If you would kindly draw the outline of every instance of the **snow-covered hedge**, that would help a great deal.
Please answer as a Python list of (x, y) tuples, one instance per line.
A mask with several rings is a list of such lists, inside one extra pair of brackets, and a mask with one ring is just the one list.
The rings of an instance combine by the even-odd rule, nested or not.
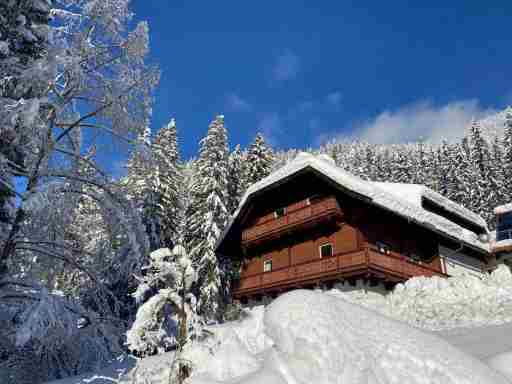
[(474, 326), (512, 322), (512, 275), (507, 266), (501, 266), (492, 273), (481, 278), (469, 275), (446, 278), (432, 277), (415, 277), (402, 284), (397, 285), (393, 292), (386, 296), (382, 296), (375, 294), (362, 294), (361, 291), (353, 293), (344, 293), (338, 290), (334, 290), (329, 293), (343, 296), (352, 301), (391, 317), (422, 328), (434, 330), (468, 326)]

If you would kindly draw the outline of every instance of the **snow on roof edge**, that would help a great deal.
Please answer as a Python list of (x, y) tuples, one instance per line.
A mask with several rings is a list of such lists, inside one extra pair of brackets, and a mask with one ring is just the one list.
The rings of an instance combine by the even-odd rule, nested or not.
[(503, 214), (512, 211), (512, 203), (508, 203), (508, 204), (501, 205), (494, 208), (494, 213), (497, 214)]
[(395, 183), (381, 182), (370, 181), (371, 183), (392, 194), (399, 199), (404, 199), (413, 203), (421, 207), (422, 199), (425, 199), (439, 206), (462, 219), (467, 221), (488, 231), (487, 224), (483, 218), (477, 214), (438, 193), (426, 186), (421, 184)]
[[(292, 175), (305, 168), (310, 167), (328, 177), (339, 185), (353, 192), (370, 198), (373, 204), (399, 215), (422, 226), (435, 231), (449, 238), (455, 239), (481, 251), (490, 252), (490, 245), (480, 240), (476, 234), (443, 217), (427, 211), (411, 202), (397, 197), (374, 183), (363, 180), (356, 176), (351, 174), (323, 159), (307, 153), (300, 153), (294, 160), (248, 188), (235, 212), (217, 242), (215, 249), (219, 247), (251, 195), (264, 189), (275, 183)], [(432, 192), (429, 196), (439, 199), (434, 191), (427, 189)], [(483, 229), (488, 232), (486, 224)], [(477, 216), (474, 212), (468, 211)], [(453, 205), (457, 204), (450, 201)], [(439, 195), (443, 199), (447, 199)]]

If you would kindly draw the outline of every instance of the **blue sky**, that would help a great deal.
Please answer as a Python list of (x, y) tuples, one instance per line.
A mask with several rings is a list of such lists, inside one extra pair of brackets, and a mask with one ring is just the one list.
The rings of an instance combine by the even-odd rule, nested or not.
[(209, 122), (218, 113), (224, 114), (232, 145), (240, 143), (245, 147), (259, 130), (278, 148), (315, 146), (328, 138), (340, 136), (357, 136), (376, 142), (404, 141), (423, 137), (436, 139), (457, 136), (470, 118), (484, 116), (512, 102), (512, 38), (511, 25), (512, 3), (504, 0), (483, 2), (462, 0), (418, 2), (396, 0), (392, 2), (372, 1), (346, 1), (330, 2), (308, 1), (196, 1), (132, 0), (137, 20), (147, 20), (150, 26), (152, 59), (161, 66), (162, 79), (155, 96), (153, 132), (175, 116), (180, 131), (183, 156), (190, 157), (196, 153), (198, 140), (205, 134)]

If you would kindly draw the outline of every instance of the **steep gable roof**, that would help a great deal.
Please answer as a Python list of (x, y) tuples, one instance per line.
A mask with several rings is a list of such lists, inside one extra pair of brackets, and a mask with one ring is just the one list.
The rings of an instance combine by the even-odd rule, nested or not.
[(306, 153), (300, 153), (294, 160), (248, 188), (237, 209), (217, 243), (217, 249), (223, 241), (247, 203), (253, 196), (282, 181), (297, 173), (309, 168), (321, 174), (329, 179), (337, 186), (362, 198), (369, 203), (396, 214), (410, 221), (440, 234), (446, 237), (460, 242), (474, 249), (489, 253), (489, 243), (480, 238), (477, 234), (439, 215), (426, 210), (421, 206), (421, 198), (428, 199), (450, 212), (482, 228), (484, 232), (488, 233), (485, 221), (479, 216), (424, 186), (411, 184), (379, 183), (366, 181), (341, 169), (335, 165), (333, 160), (324, 155), (316, 156)]

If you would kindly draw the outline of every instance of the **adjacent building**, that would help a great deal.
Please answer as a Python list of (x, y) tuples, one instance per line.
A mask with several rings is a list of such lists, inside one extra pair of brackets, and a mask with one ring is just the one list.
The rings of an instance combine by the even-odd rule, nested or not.
[(512, 203), (496, 207), (494, 211), (496, 218), (496, 230), (493, 234), (491, 244), (491, 249), (496, 258), (499, 262), (503, 262), (510, 265), (512, 260)]
[(479, 216), (422, 185), (371, 182), (363, 180), (337, 167), (329, 157), (300, 153), (296, 159), (249, 188), (217, 245), (217, 252), (240, 266), (239, 278), (234, 282), (233, 294), (235, 299), (246, 300), (277, 295), (290, 289), (323, 286), (329, 287), (338, 282), (355, 285), (376, 286), (389, 288), (414, 276), (446, 276), (467, 273), (479, 274), (486, 270), (491, 260), (489, 233), (485, 221)]

